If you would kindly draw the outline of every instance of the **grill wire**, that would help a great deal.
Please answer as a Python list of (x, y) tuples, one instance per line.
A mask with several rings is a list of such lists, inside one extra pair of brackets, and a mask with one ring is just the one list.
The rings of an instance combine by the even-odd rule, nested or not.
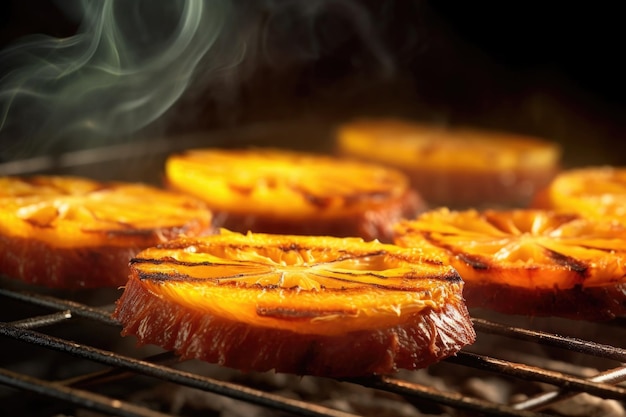
[[(84, 327), (86, 332), (98, 332), (98, 326), (120, 328), (119, 324), (109, 316), (113, 305), (95, 307), (65, 298), (15, 289), (0, 289), (0, 300), (3, 304), (9, 300), (43, 308), (51, 312), (0, 323), (0, 335), (19, 342), (66, 354), (106, 366), (104, 371), (89, 372), (63, 380), (49, 381), (7, 368), (0, 368), (0, 383), (9, 387), (68, 403), (80, 408), (113, 415), (135, 417), (168, 415), (138, 404), (90, 391), (88, 387), (109, 382), (117, 383), (134, 375), (141, 375), (163, 381), (201, 390), (240, 401), (268, 408), (284, 415), (348, 417), (356, 415), (310, 402), (289, 398), (246, 386), (176, 369), (170, 366), (177, 361), (173, 354), (166, 352), (142, 358), (136, 358), (45, 333), (50, 326), (62, 326), (82, 318), (90, 323)], [(587, 379), (539, 367), (508, 361), (463, 350), (457, 355), (444, 361), (454, 366), (468, 367), (508, 377), (545, 383), (555, 386), (553, 390), (514, 404), (500, 404), (388, 376), (346, 379), (341, 382), (396, 394), (409, 400), (438, 404), (470, 415), (501, 416), (534, 416), (551, 415), (537, 411), (559, 401), (565, 401), (581, 392), (608, 399), (626, 400), (626, 388), (614, 385), (626, 379), (626, 366), (618, 366)], [(618, 363), (626, 362), (626, 350), (586, 340), (510, 326), (474, 317), (473, 322), (479, 337), (486, 335), (515, 339), (612, 360)]]

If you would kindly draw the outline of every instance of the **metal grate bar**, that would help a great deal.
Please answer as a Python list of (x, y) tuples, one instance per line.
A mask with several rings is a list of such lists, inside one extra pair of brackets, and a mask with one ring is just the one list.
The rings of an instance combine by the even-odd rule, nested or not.
[(461, 395), (461, 394), (453, 392), (445, 392), (420, 384), (405, 381), (390, 377), (381, 377), (377, 378), (357, 379), (349, 379), (345, 381), (358, 384), (364, 386), (383, 390), (404, 396), (419, 398), (450, 406), (457, 409), (461, 409), (489, 416), (528, 417), (549, 417), (545, 414), (522, 410), (517, 410), (512, 407)]
[(56, 350), (118, 368), (126, 369), (130, 371), (217, 394), (259, 405), (280, 410), (301, 416), (314, 417), (355, 417), (355, 415), (305, 402), (290, 399), (250, 388), (197, 375), (171, 368), (139, 360), (114, 353), (50, 336), (30, 330), (17, 328), (0, 322), (0, 334), (28, 343)]
[[(135, 373), (121, 369), (115, 368), (111, 368), (105, 370), (84, 374), (59, 381), (65, 385), (80, 386), (86, 386), (124, 380), (135, 375)], [(172, 365), (180, 361), (178, 357), (171, 351), (161, 353), (144, 358), (143, 359), (144, 361), (152, 363), (157, 363), (161, 365)]]
[(616, 347), (597, 343), (576, 338), (562, 336), (544, 332), (515, 327), (508, 326), (482, 319), (474, 318), (472, 320), (476, 330), (488, 333), (500, 335), (533, 342), (596, 356), (614, 360), (621, 362), (626, 362), (626, 349)]
[(10, 324), (16, 327), (29, 329), (41, 327), (56, 324), (72, 318), (71, 311), (67, 310), (45, 315), (37, 316), (22, 320), (16, 321), (11, 322)]
[(95, 308), (76, 302), (70, 300), (60, 299), (55, 297), (27, 292), (13, 291), (0, 288), (0, 295), (27, 303), (59, 310), (69, 310), (76, 316), (87, 318), (111, 325), (118, 326), (119, 322), (112, 318), (110, 313), (103, 308)]
[(565, 374), (519, 363), (515, 363), (472, 353), (464, 352), (460, 352), (455, 356), (445, 359), (450, 362), (511, 376), (523, 379), (529, 379), (538, 381), (577, 391), (584, 391), (590, 394), (606, 398), (618, 399), (622, 400), (626, 399), (626, 388), (617, 387), (611, 385), (570, 376)]
[(95, 411), (103, 412), (112, 415), (123, 417), (168, 417), (167, 415), (150, 409), (94, 393), (73, 388), (17, 373), (4, 369), (0, 368), (0, 383), (9, 386), (62, 400)]
[[(566, 390), (558, 390), (556, 391), (547, 392), (518, 403), (513, 404), (513, 408), (521, 410), (540, 410), (552, 405), (570, 398), (580, 393), (577, 392), (573, 392)], [(588, 379), (589, 381), (594, 382), (617, 384), (626, 380), (626, 366), (622, 366), (611, 370), (600, 373), (593, 377)]]

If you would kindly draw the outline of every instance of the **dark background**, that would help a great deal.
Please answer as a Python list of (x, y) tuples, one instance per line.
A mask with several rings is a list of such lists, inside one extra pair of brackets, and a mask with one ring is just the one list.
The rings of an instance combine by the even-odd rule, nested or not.
[[(244, 126), (259, 123), (313, 119), (330, 125), (360, 116), (396, 116), (449, 125), (467, 125), (531, 134), (563, 143), (565, 160), (570, 164), (626, 164), (623, 141), (626, 88), (623, 78), (625, 67), (622, 59), (625, 30), (615, 3), (580, 5), (561, 2), (520, 2), (384, 1), (365, 0), (361, 1), (321, 1), (315, 15), (297, 11), (303, 2), (233, 1), (242, 18), (236, 20), (235, 31), (248, 33), (251, 50), (255, 45), (255, 36), (263, 32), (270, 41), (269, 53), (263, 56), (253, 56), (228, 75), (205, 84), (206, 93), (180, 100), (157, 125), (160, 136), (172, 136), (188, 132)], [(43, 33), (58, 37), (72, 36), (78, 24), (55, 7), (54, 1), (2, 1), (0, 8), (1, 23), (0, 45), (5, 46), (26, 34)]]

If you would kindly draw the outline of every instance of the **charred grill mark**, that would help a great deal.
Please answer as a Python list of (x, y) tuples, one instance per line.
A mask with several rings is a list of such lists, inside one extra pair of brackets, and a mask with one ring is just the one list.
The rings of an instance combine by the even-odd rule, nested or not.
[[(242, 196), (246, 197), (251, 195), (255, 189), (255, 185), (244, 185), (228, 182), (228, 188), (232, 191)], [(280, 182), (276, 177), (266, 176), (258, 180), (265, 186), (270, 189), (275, 189), (279, 187)]]
[[(176, 272), (170, 274), (163, 272), (148, 272), (138, 271), (138, 273), (140, 280), (159, 282), (163, 282), (167, 281), (172, 282), (211, 282), (217, 285), (231, 286), (236, 287), (259, 287), (259, 289), (271, 289), (272, 286), (263, 286), (255, 284), (247, 285), (233, 282), (233, 280), (244, 278), (249, 278), (250, 274), (242, 273), (226, 276), (222, 276), (215, 278), (204, 277), (200, 278)], [(254, 274), (255, 277), (260, 277), (271, 274), (271, 272), (259, 274)]]
[[(81, 228), (80, 230), (82, 233), (95, 235), (104, 234), (108, 237), (125, 236), (142, 237), (149, 238), (154, 236), (158, 234), (154, 229), (142, 229), (134, 228), (133, 229), (131, 225), (129, 228), (119, 229), (87, 229)], [(113, 222), (116, 224), (118, 222)]]
[(266, 177), (264, 180), (266, 186), (271, 189), (274, 189), (278, 187), (279, 182), (276, 178), (272, 177)]
[(160, 265), (164, 263), (168, 263), (170, 261), (167, 259), (155, 259), (135, 258), (131, 258), (129, 262), (130, 267), (131, 266), (137, 264), (147, 264), (147, 263), (155, 265)]
[(553, 213), (553, 218), (556, 223), (560, 225), (566, 224), (579, 219), (582, 217), (578, 214), (574, 213), (555, 213), (554, 215)]
[(413, 275), (408, 274), (403, 277), (405, 279), (419, 280), (426, 279), (436, 280), (446, 282), (453, 283), (457, 283), (462, 282), (462, 278), (455, 269), (443, 275), (425, 275), (421, 274)]
[(331, 205), (334, 198), (329, 196), (318, 196), (310, 193), (304, 189), (298, 188), (296, 191), (300, 192), (304, 197), (306, 201), (317, 208), (322, 209), (322, 210), (327, 208)]
[(587, 250), (599, 251), (604, 252), (608, 254), (612, 254), (616, 252), (617, 251), (613, 248), (603, 247), (590, 245), (578, 244), (578, 246)]
[(307, 202), (319, 209), (326, 209), (335, 201), (340, 201), (344, 207), (349, 207), (364, 201), (383, 201), (389, 199), (392, 195), (392, 191), (387, 189), (366, 191), (365, 190), (356, 192), (351, 194), (340, 194), (318, 195), (303, 187), (292, 184), (291, 189), (295, 192), (301, 194)]
[(169, 264), (188, 267), (207, 266), (232, 267), (236, 268), (241, 266), (237, 263), (218, 263), (206, 261), (200, 262), (188, 262), (179, 260), (169, 257), (165, 257), (158, 259), (134, 258), (130, 260), (130, 265), (139, 264), (151, 264), (156, 265)]
[[(365, 276), (372, 277), (382, 280), (387, 280), (395, 278), (399, 277), (389, 277), (376, 273), (372, 271), (365, 272), (357, 271), (346, 271), (344, 270), (340, 271), (336, 271), (331, 268), (329, 268), (325, 271), (330, 274), (339, 274), (347, 276), (347, 277), (356, 278)], [(342, 278), (334, 276), (325, 275), (313, 272), (310, 272), (311, 275), (332, 279), (339, 281), (353, 282), (356, 280), (346, 278)]]
[(185, 198), (179, 201), (179, 206), (185, 209), (200, 210), (200, 209), (207, 210), (209, 210), (208, 209), (207, 205), (203, 202), (198, 200), (198, 201), (189, 198)]
[(544, 247), (546, 254), (557, 264), (567, 268), (569, 270), (573, 271), (582, 276), (586, 277), (589, 266), (583, 262), (569, 256), (560, 253), (550, 249)]
[(356, 316), (357, 311), (353, 309), (337, 310), (325, 310), (321, 309), (313, 310), (304, 310), (275, 307), (277, 308), (257, 307), (256, 312), (259, 317), (271, 317), (292, 320), (307, 320), (320, 317), (335, 316)]
[[(307, 274), (312, 276), (321, 278), (325, 280), (329, 280), (336, 281), (341, 283), (343, 282), (353, 284), (357, 283), (373, 287), (388, 288), (392, 287), (383, 284), (371, 283), (365, 283), (360, 281), (356, 279), (349, 279), (348, 276), (353, 278), (357, 278), (363, 276), (368, 276), (377, 278), (383, 280), (387, 280), (390, 278), (371, 273), (360, 274), (342, 271), (341, 270), (340, 274), (347, 276), (347, 277), (345, 278), (338, 277), (334, 275), (326, 275), (322, 273), (311, 272), (307, 272)], [(328, 271), (332, 273), (334, 271)]]
[(282, 251), (282, 252), (299, 251), (304, 249), (305, 248), (294, 243), (290, 243), (286, 245), (280, 245), (276, 247)]
[[(259, 253), (266, 253), (270, 249), (278, 249), (285, 253), (290, 252), (309, 251), (313, 253), (327, 251), (326, 247), (320, 246), (302, 245), (290, 242), (283, 244), (267, 245), (245, 244), (234, 243), (221, 245), (222, 248), (238, 251), (246, 251), (250, 250)], [(389, 255), (386, 250), (380, 250), (363, 253), (356, 255), (345, 250), (336, 250), (339, 256), (331, 261), (325, 262), (321, 262), (318, 264), (326, 263), (339, 262), (354, 259), (359, 259), (378, 256)], [(164, 244), (163, 247), (171, 249), (182, 249), (188, 247), (188, 243), (184, 241), (172, 241)]]
[(244, 186), (231, 183), (228, 183), (228, 188), (232, 191), (238, 194), (243, 196), (247, 196), (251, 195), (255, 187), (251, 186)]
[[(341, 271), (339, 273), (348, 277), (342, 278), (335, 275), (325, 275), (321, 273), (311, 272), (307, 272), (312, 276), (319, 277), (327, 280), (331, 280), (339, 282), (344, 282), (352, 284), (356, 283), (375, 288), (393, 291), (416, 291), (415, 287), (408, 285), (394, 285), (387, 282), (378, 283), (362, 282), (358, 278), (365, 276), (377, 278), (383, 281), (388, 281), (393, 279), (400, 280), (405, 282), (414, 280), (418, 281), (427, 280), (439, 281), (453, 283), (457, 283), (463, 280), (456, 271), (443, 275), (406, 274), (402, 276), (388, 277), (369, 272), (367, 273), (356, 273)], [(335, 272), (331, 270), (328, 272), (332, 273)]]
[(339, 256), (338, 258), (331, 261), (320, 263), (320, 265), (323, 264), (331, 265), (334, 263), (342, 262), (352, 260), (358, 260), (373, 257), (388, 255), (388, 252), (384, 250), (379, 250), (379, 251), (363, 253), (356, 255), (358, 254), (349, 253), (345, 251), (337, 251), (343, 256)]
[(24, 221), (28, 223), (32, 226), (36, 228), (42, 228), (51, 229), (55, 227), (51, 224), (53, 222), (49, 222), (43, 223), (39, 221), (32, 219), (24, 219)]
[(28, 223), (32, 226), (38, 228), (53, 228), (54, 226), (53, 224), (60, 214), (58, 209), (54, 207), (50, 206), (48, 208), (52, 209), (53, 213), (47, 213), (42, 219), (42, 216), (33, 215), (27, 218), (23, 218), (23, 220)]
[(107, 191), (115, 192), (115, 191), (117, 187), (115, 184), (109, 183), (93, 183), (94, 187), (88, 192), (91, 193)]
[[(350, 284), (359, 284), (367, 287), (384, 291), (409, 291), (414, 292), (414, 289), (409, 286), (390, 285), (385, 283), (376, 283), (364, 282), (356, 280), (344, 279), (338, 277), (319, 274), (315, 273), (311, 273), (310, 275), (322, 278), (326, 280), (333, 280), (342, 283), (344, 282)], [(342, 287), (327, 289), (331, 292), (336, 292), (340, 291), (344, 293), (359, 293), (363, 291), (363, 287)], [(358, 274), (343, 273), (354, 277), (359, 277)], [(366, 274), (378, 278), (382, 278), (372, 274)], [(389, 278), (381, 277), (385, 280)]]
[(191, 278), (185, 275), (179, 274), (170, 274), (162, 272), (153, 273), (149, 273), (140, 271), (138, 271), (138, 276), (141, 281), (166, 282), (164, 281), (185, 281), (192, 280)]
[[(273, 273), (273, 271), (246, 273), (239, 273), (210, 278), (206, 277), (195, 277), (185, 274), (174, 272), (170, 274), (164, 273), (158, 273), (144, 272), (140, 269), (136, 269), (140, 275), (141, 279), (160, 281), (210, 281), (218, 284), (222, 281), (229, 280), (234, 280), (242, 278), (248, 278), (252, 276), (257, 277), (265, 276)], [(240, 268), (241, 264), (233, 263), (229, 264), (225, 263), (201, 262), (185, 262), (169, 257), (158, 259), (132, 258), (129, 263), (130, 266), (143, 264), (160, 265), (167, 264), (177, 266), (192, 267), (198, 267), (215, 266), (225, 268)], [(268, 267), (264, 264), (259, 265)]]
[(496, 212), (488, 210), (484, 212), (479, 214), (479, 218), (486, 223), (493, 227), (497, 230), (501, 232), (509, 235), (514, 234), (520, 234), (528, 230), (521, 230), (518, 228), (518, 224), (514, 222), (512, 218), (510, 222), (506, 221), (510, 219), (504, 219)]
[(461, 253), (456, 253), (456, 257), (476, 270), (485, 270), (489, 269), (489, 265), (482, 260), (478, 257), (467, 254)]
[(372, 190), (374, 191), (361, 192), (357, 194), (348, 195), (344, 197), (347, 206), (353, 205), (365, 200), (378, 201), (384, 201), (392, 197), (392, 192), (388, 190)]

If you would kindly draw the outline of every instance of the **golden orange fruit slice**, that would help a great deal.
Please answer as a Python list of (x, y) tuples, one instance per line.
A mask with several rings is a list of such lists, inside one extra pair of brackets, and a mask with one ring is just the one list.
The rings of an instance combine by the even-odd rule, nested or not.
[(358, 238), (350, 238), (234, 233), (223, 230), (220, 235), (176, 240), (141, 252), (131, 261), (131, 276), (113, 314), (124, 324), (123, 335), (136, 335), (141, 343), (150, 343), (174, 350), (184, 358), (196, 358), (239, 369), (263, 371), (274, 369), (281, 372), (330, 376), (355, 376), (375, 373), (386, 374), (401, 368), (413, 369), (425, 366), (455, 353), (458, 349), (474, 341), (475, 336), (462, 296), (463, 283), (454, 269), (441, 263), (440, 252), (408, 249)]
[(583, 168), (571, 169), (562, 172), (556, 176), (546, 189), (543, 205), (556, 210), (580, 213), (586, 216), (608, 219), (613, 219), (626, 222), (626, 167), (598, 166)]
[(308, 235), (358, 236), (367, 239), (391, 240), (391, 224), (403, 217), (411, 217), (424, 208), (421, 199), (410, 187), (407, 177), (398, 171), (377, 165), (314, 154), (274, 149), (198, 149), (171, 156), (166, 163), (166, 177), (169, 186), (203, 199), (215, 213), (215, 225), (239, 232), (252, 231), (270, 233)]
[(396, 230), (396, 243), (405, 247), (433, 246), (446, 250), (449, 256), (449, 263), (455, 267), (466, 283), (464, 294), (470, 307), (481, 306), (508, 313), (532, 315), (557, 315), (587, 319), (611, 318), (626, 311), (626, 228), (616, 223), (599, 221), (574, 214), (561, 214), (550, 211), (523, 209), (514, 210), (454, 211), (442, 209), (425, 213), (416, 219), (398, 224)]
[(361, 119), (341, 124), (336, 133), (337, 153), (385, 164), (400, 169), (410, 177), (412, 184), (430, 206), (467, 207), (512, 206), (527, 205), (536, 190), (547, 184), (559, 169), (561, 153), (560, 147), (552, 142), (533, 137), (509, 133), (467, 128), (451, 128), (397, 119)]
[(77, 177), (51, 176), (0, 177), (0, 272), (7, 276), (51, 287), (80, 288), (121, 285), (127, 281), (129, 259), (142, 249), (181, 235), (193, 236), (211, 229), (212, 214), (201, 201), (191, 197), (145, 185), (114, 182), (105, 183)]

